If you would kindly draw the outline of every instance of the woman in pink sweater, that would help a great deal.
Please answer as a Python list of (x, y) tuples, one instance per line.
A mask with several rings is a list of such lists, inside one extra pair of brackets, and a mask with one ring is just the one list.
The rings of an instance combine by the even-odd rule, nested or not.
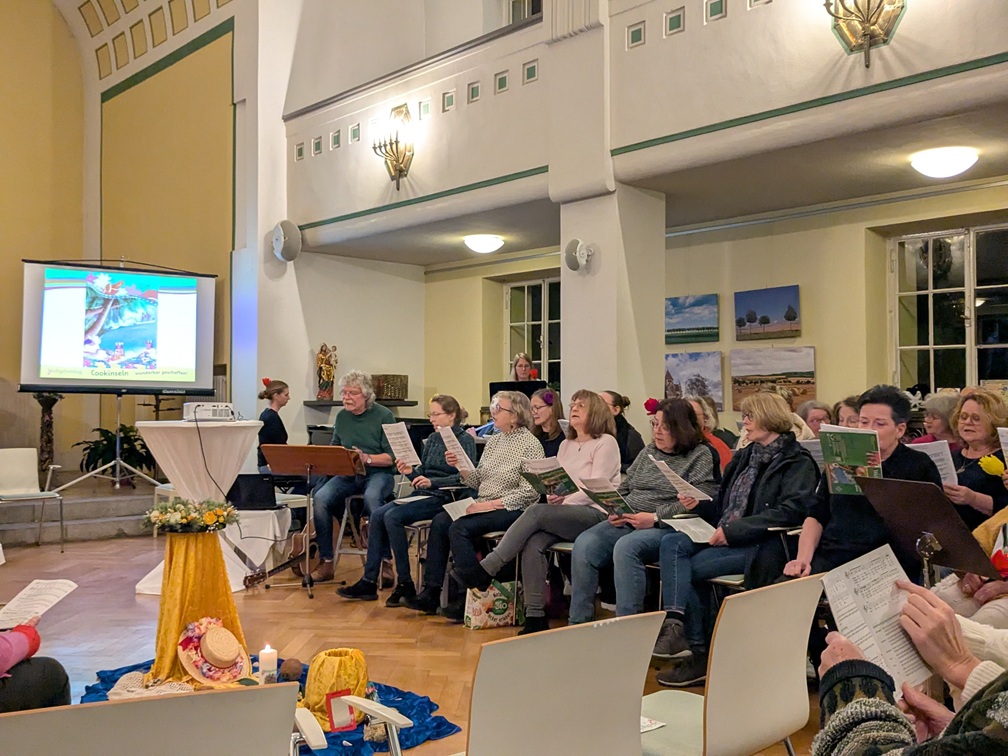
[[(532, 504), (509, 528), (497, 547), (473, 568), (457, 568), (451, 574), (466, 587), (485, 589), (489, 586), (492, 578), (520, 552), (522, 556), (521, 566), (526, 608), (526, 623), (520, 635), (548, 629), (548, 622), (545, 616), (545, 593), (548, 564), (547, 550), (559, 541), (573, 541), (582, 532), (604, 520), (606, 516), (583, 492), (577, 491), (566, 496), (549, 496), (546, 503)], [(570, 405), (568, 436), (559, 447), (556, 459), (577, 484), (583, 479), (606, 478), (616, 487), (620, 481), (620, 452), (615, 435), (615, 423), (610, 410), (600, 395), (587, 390), (579, 390), (573, 396)]]
[(65, 670), (55, 659), (34, 656), (40, 646), (40, 638), (36, 628), (40, 617), (36, 616), (7, 632), (0, 632), (0, 712), (11, 712), (70, 704), (70, 690), (69, 679)]

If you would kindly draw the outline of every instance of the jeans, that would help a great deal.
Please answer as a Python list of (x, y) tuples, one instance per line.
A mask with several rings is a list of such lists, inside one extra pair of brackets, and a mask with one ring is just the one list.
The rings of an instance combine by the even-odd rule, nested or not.
[(625, 616), (640, 613), (643, 609), (646, 587), (646, 565), (657, 563), (662, 540), (670, 532), (666, 529), (651, 528), (633, 531), (617, 542), (613, 550), (613, 558), (616, 592), (616, 616)]
[(527, 616), (545, 616), (545, 594), (548, 566), (548, 549), (554, 544), (561, 541), (573, 541), (584, 531), (603, 520), (605, 516), (593, 507), (585, 506), (569, 506), (534, 503), (507, 530), (506, 534), (494, 550), (482, 560), (481, 565), (490, 575), (494, 575), (521, 552), (521, 575)]
[(691, 648), (702, 653), (706, 652), (710, 589), (706, 581), (714, 577), (745, 572), (749, 562), (757, 552), (758, 544), (738, 547), (697, 544), (683, 533), (666, 531), (660, 543), (660, 560), (662, 587), (663, 610), (683, 613), (685, 636)]
[(390, 548), (395, 562), (396, 576), (398, 584), (410, 578), (411, 570), (405, 526), (431, 518), (444, 511), (441, 504), (446, 500), (438, 495), (432, 495), (419, 500), (402, 504), (391, 502), (381, 506), (370, 514), (368, 543), (364, 578), (375, 583), (379, 580), (383, 556)]
[(464, 516), (453, 522), (447, 511), (436, 515), (432, 521), (428, 542), (427, 559), (424, 574), (424, 587), (440, 588), (444, 580), (450, 552), (456, 565), (475, 566), (478, 562), (476, 551), (476, 542), (481, 536), (491, 532), (505, 530), (521, 516), (522, 510), (513, 511), (501, 509)]
[(391, 495), (394, 487), (394, 475), (387, 473), (373, 473), (368, 476), (335, 476), (315, 487), (313, 502), (315, 526), (320, 556), (323, 561), (332, 561), (334, 557), (334, 535), (333, 518), (342, 518), (346, 499), (349, 495), (364, 494), (364, 512), (370, 514), (382, 506)]
[(569, 613), (569, 624), (589, 622), (594, 618), (595, 598), (599, 581), (599, 569), (613, 564), (613, 551), (618, 541), (634, 532), (634, 528), (627, 526), (614, 526), (605, 520), (580, 534), (574, 542), (572, 557), (572, 594)]

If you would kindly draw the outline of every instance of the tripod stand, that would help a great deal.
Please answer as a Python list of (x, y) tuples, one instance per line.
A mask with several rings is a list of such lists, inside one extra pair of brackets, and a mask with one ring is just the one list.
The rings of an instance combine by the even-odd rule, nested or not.
[[(313, 520), (313, 494), (311, 482), (312, 475), (348, 475), (363, 474), (363, 466), (358, 452), (337, 446), (263, 444), (261, 448), (272, 472), (281, 475), (299, 475), (304, 474), (307, 487), (307, 503), (305, 535), (310, 534)], [(310, 550), (306, 536), (304, 546), (301, 587), (306, 588), (309, 598), (313, 598), (313, 580), (310, 567)], [(297, 583), (284, 584), (291, 587)], [(284, 587), (279, 584), (275, 587)]]
[[(89, 478), (95, 477), (114, 481), (114, 489), (120, 489), (124, 470), (146, 480), (155, 486), (159, 485), (158, 481), (122, 460), (121, 451), (121, 406), (122, 394), (116, 394), (116, 452), (113, 460), (73, 480), (58, 487), (54, 491), (59, 492)], [(110, 468), (114, 468), (114, 474), (108, 475), (103, 473)]]

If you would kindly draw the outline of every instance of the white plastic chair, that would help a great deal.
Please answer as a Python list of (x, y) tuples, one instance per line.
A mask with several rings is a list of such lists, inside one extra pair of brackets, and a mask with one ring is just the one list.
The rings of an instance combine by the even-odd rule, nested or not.
[[(586, 623), (482, 644), (471, 696), (466, 755), (476, 756), (576, 754), (580, 756), (627, 756), (641, 753), (640, 716), (641, 695), (657, 635), (665, 616), (664, 611)], [(392, 721), (380, 715), (374, 717), (379, 721)]]
[[(40, 489), (38, 478), (38, 460), (37, 451), (33, 448), (9, 448), (0, 450), (0, 506), (12, 506), (35, 502), (39, 502), (37, 545), (41, 545), (41, 538), (46, 501), (56, 501), (59, 505), (60, 537), (60, 549), (63, 554), (65, 538), (65, 528), (62, 496), (58, 493)], [(49, 488), (53, 471), (59, 469), (59, 465), (50, 465), (48, 470), (45, 489)]]
[(666, 726), (641, 735), (644, 756), (663, 754), (715, 754), (719, 756), (750, 754), (782, 741), (791, 755), (790, 735), (807, 725), (810, 710), (805, 671), (808, 634), (822, 589), (821, 576), (808, 577), (732, 595), (724, 600), (717, 619), (709, 657), (705, 696), (683, 691), (660, 691), (643, 698), (642, 715), (663, 722)]

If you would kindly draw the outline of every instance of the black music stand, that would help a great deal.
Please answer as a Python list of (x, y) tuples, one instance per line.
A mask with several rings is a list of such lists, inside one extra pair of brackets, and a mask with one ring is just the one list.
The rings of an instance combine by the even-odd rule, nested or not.
[(857, 483), (884, 523), (898, 545), (905, 553), (918, 555), (923, 562), (925, 586), (929, 588), (934, 584), (933, 565), (947, 567), (959, 572), (969, 572), (997, 580), (1001, 576), (941, 489), (933, 483), (925, 482), (855, 476)]
[[(307, 487), (306, 533), (310, 533), (313, 520), (313, 492), (310, 478), (314, 475), (323, 475), (334, 476), (338, 475), (351, 476), (365, 473), (359, 452), (339, 446), (265, 444), (260, 447), (272, 472), (284, 475), (304, 475)], [(313, 599), (313, 580), (310, 572), (309, 539), (305, 540), (303, 574), (301, 585), (307, 589), (308, 597)]]

